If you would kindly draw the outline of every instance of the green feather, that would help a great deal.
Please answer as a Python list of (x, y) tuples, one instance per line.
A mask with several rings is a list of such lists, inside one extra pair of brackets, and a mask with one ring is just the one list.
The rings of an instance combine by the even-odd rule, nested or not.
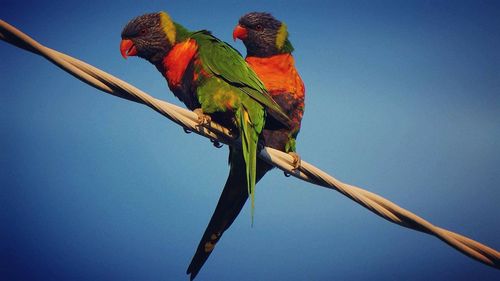
[[(254, 215), (255, 204), (256, 166), (256, 158), (258, 141), (259, 135), (257, 132), (262, 130), (263, 124), (257, 127), (255, 126), (260, 124), (253, 124), (250, 120), (250, 116), (251, 112), (244, 106), (236, 110), (236, 118), (238, 125), (240, 129), (240, 134), (242, 141), (242, 150), (244, 159), (246, 163), (247, 189), (251, 199), (251, 217), (252, 225), (253, 227)], [(262, 111), (262, 118), (264, 118)]]
[(294, 50), (294, 48), (291, 43), (288, 39), (289, 38), (287, 38), (284, 43), (281, 49), (280, 48), (280, 53), (292, 53)]
[(191, 34), (191, 37), (197, 42), (200, 47), (199, 52), (199, 56), (203, 64), (211, 73), (237, 88), (265, 107), (271, 115), (284, 124), (288, 124), (289, 120), (288, 116), (283, 111), (279, 105), (274, 101), (265, 88), (262, 82), (251, 68), (249, 68), (239, 52), (226, 43), (216, 38), (206, 31), (199, 31)]

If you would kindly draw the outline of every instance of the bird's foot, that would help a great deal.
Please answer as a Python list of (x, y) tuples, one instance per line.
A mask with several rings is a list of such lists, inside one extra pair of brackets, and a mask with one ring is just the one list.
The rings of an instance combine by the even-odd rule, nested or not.
[(211, 139), (210, 140), (214, 146), (214, 147), (219, 148), (220, 148), (224, 145), (219, 142), (219, 141)]
[(201, 126), (205, 127), (209, 125), (211, 121), (211, 117), (209, 115), (205, 114), (201, 108), (196, 108), (196, 109), (192, 111), (197, 114), (198, 118), (198, 122), (199, 126)]
[(293, 161), (292, 160), (293, 170), (296, 170), (300, 168), (301, 164), (301, 159), (300, 155), (294, 152), (288, 152), (288, 153), (291, 157), (292, 155)]
[[(294, 152), (288, 152), (289, 155), (292, 156), (293, 160), (292, 161), (292, 167), (293, 165), (292, 171), (295, 172), (300, 168), (301, 164), (301, 159), (300, 155)], [(287, 177), (289, 177), (292, 175), (284, 171), (284, 175)]]

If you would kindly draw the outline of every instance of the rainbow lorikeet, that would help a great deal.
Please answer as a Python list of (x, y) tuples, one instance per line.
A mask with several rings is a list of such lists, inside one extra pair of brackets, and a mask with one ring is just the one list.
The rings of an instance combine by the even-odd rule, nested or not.
[(230, 173), (228, 183), (236, 182), (245, 186), (247, 194), (254, 198), (256, 177), (256, 157), (259, 137), (264, 126), (267, 112), (274, 117), (277, 123), (288, 124), (289, 119), (276, 102), (273, 101), (263, 84), (252, 69), (248, 66), (240, 54), (226, 43), (221, 41), (205, 30), (191, 32), (179, 24), (173, 21), (167, 13), (163, 12), (142, 15), (131, 20), (122, 31), (120, 48), (122, 56), (138, 56), (147, 60), (154, 65), (166, 79), (171, 90), (188, 108), (197, 112), (201, 123), (212, 119), (238, 133), (241, 139), (241, 149), (230, 147)]
[[(248, 64), (257, 74), (262, 81), (274, 100), (279, 104), (289, 117), (291, 121), (286, 126), (271, 118), (267, 120), (261, 136), (265, 145), (285, 152), (292, 153), (298, 166), (299, 159), (295, 152), (295, 140), (299, 131), (304, 109), (305, 88), (302, 80), (298, 74), (294, 64), (294, 59), (291, 54), (294, 49), (288, 38), (287, 26), (267, 13), (249, 13), (240, 18), (239, 23), (234, 30), (233, 35), (234, 39), (241, 38), (247, 49), (247, 55), (246, 60)], [(245, 185), (228, 180), (212, 217), (199, 244), (196, 252), (187, 271), (191, 276), (191, 280), (196, 276), (223, 233), (228, 229), (240, 212), (248, 197)], [(257, 182), (274, 167), (257, 158), (257, 173), (256, 178)]]

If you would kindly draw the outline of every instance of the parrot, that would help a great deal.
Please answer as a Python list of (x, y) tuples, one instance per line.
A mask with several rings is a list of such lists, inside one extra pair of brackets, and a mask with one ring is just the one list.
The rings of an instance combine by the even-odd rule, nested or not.
[[(277, 20), (270, 13), (252, 12), (241, 17), (233, 33), (233, 40), (241, 39), (247, 50), (246, 62), (255, 71), (274, 100), (285, 112), (290, 119), (286, 126), (272, 118), (267, 118), (261, 137), (264, 145), (292, 154), (295, 168), (300, 165), (300, 158), (296, 151), (296, 138), (299, 132), (304, 111), (305, 91), (304, 84), (296, 69), (292, 53), (294, 49), (288, 38), (288, 33), (286, 24)], [(224, 188), (212, 217), (200, 241), (195, 254), (188, 268), (187, 272), (193, 280), (201, 269), (224, 232), (230, 227), (246, 202), (248, 197), (245, 187), (242, 183), (231, 181), (231, 175)], [(273, 167), (262, 160), (257, 159), (257, 168), (256, 183)]]
[(131, 20), (126, 24), (121, 33), (120, 52), (123, 57), (137, 56), (146, 60), (153, 64), (166, 80), (169, 88), (178, 99), (197, 114), (200, 125), (206, 125), (212, 120), (236, 132), (241, 140), (241, 148), (231, 145), (229, 156), (230, 171), (226, 186), (245, 186), (246, 196), (252, 197), (252, 224), (253, 218), (257, 157), (259, 146), (259, 138), (267, 119), (287, 127), (290, 121), (287, 115), (272, 98), (257, 75), (247, 64), (239, 52), (228, 44), (215, 37), (208, 30), (190, 31), (171, 19), (170, 15), (162, 11), (141, 15)]

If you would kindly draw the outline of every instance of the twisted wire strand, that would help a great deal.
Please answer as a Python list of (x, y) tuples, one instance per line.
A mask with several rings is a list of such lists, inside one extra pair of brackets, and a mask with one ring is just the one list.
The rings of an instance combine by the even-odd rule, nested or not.
[[(434, 225), (424, 219), (378, 195), (355, 186), (343, 183), (319, 169), (303, 160), (299, 169), (294, 169), (293, 159), (290, 155), (274, 149), (266, 147), (260, 151), (258, 156), (269, 163), (298, 178), (317, 185), (336, 190), (379, 216), (398, 225), (435, 236), (462, 253), (485, 264), (500, 270), (500, 252), (476, 241), (464, 236)], [(230, 145), (238, 145), (239, 143), (228, 129), (214, 122), (206, 126), (199, 126), (197, 115), (191, 111), (155, 98), (133, 86), (105, 72), (77, 59), (44, 46), (19, 30), (0, 19), (0, 39), (25, 50), (44, 57), (71, 75), (95, 88), (115, 96), (146, 105), (186, 129), (216, 141)]]

